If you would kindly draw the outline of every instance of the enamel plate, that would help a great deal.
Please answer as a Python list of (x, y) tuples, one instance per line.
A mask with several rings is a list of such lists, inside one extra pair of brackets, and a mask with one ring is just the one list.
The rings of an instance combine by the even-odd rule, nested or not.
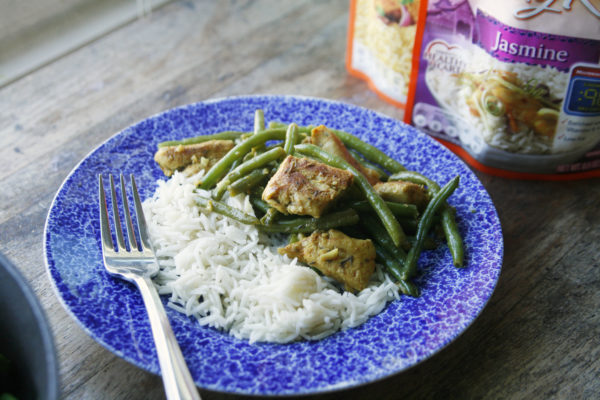
[(99, 174), (135, 174), (142, 199), (152, 196), (157, 186), (156, 181), (165, 178), (153, 158), (158, 142), (230, 130), (252, 131), (255, 109), (263, 108), (266, 121), (296, 122), (300, 125), (321, 124), (352, 133), (399, 161), (409, 169), (424, 173), (442, 185), (456, 175), (461, 175), (460, 186), (448, 200), (456, 209), (459, 228), (465, 240), (466, 268), (454, 268), (446, 245), (422, 254), (419, 261), (419, 276), (415, 280), (422, 292), (419, 298), (403, 296), (361, 326), (334, 334), (320, 341), (305, 341), (288, 344), (250, 343), (209, 327), (202, 327), (194, 319), (167, 308), (167, 314), (195, 381), (199, 387), (214, 391), (244, 394), (271, 395), (307, 394), (349, 388), (396, 374), (427, 359), (450, 343), (470, 325), (483, 309), (495, 288), (501, 270), (503, 251), (502, 231), (495, 208), (487, 192), (472, 171), (456, 156), (436, 141), (406, 124), (373, 111), (344, 103), (312, 98), (284, 96), (245, 96), (206, 101), (170, 110), (142, 121), (113, 136), (94, 150), (75, 167), (60, 188), (50, 209), (45, 230), (45, 249), (47, 269), (57, 293), (65, 307), (88, 334), (112, 352), (139, 367), (156, 374), (160, 373), (149, 324), (140, 294), (133, 285), (107, 275), (102, 263), (97, 190)]

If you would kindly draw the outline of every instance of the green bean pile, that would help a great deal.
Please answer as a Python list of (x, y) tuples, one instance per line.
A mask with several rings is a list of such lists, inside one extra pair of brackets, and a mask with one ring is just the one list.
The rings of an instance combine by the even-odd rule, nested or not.
[[(263, 110), (256, 110), (253, 132), (229, 131), (177, 141), (162, 142), (158, 147), (197, 143), (215, 139), (236, 140), (236, 145), (204, 174), (198, 187), (211, 193), (211, 198), (200, 197), (196, 200), (199, 206), (245, 224), (254, 225), (263, 232), (288, 234), (290, 243), (298, 240), (299, 235), (309, 234), (318, 230), (338, 229), (351, 237), (372, 240), (376, 251), (376, 260), (396, 282), (401, 292), (411, 296), (419, 296), (419, 290), (412, 280), (418, 274), (417, 262), (422, 251), (436, 247), (439, 237), (445, 239), (456, 267), (464, 267), (463, 242), (456, 223), (455, 211), (446, 201), (459, 185), (459, 175), (442, 186), (418, 172), (409, 171), (402, 165), (375, 147), (344, 131), (330, 129), (344, 144), (359, 163), (378, 172), (381, 181), (401, 180), (421, 185), (427, 190), (429, 201), (422, 212), (413, 204), (384, 201), (362, 173), (347, 161), (312, 144), (302, 143), (309, 136), (314, 126), (299, 126), (294, 123), (271, 122), (266, 128)], [(287, 155), (309, 158), (327, 165), (348, 171), (353, 175), (353, 185), (336, 205), (335, 210), (327, 213), (318, 218), (283, 214), (262, 200), (261, 196), (267, 181), (277, 170), (280, 163)], [(226, 204), (221, 199), (227, 191), (231, 196), (246, 192), (256, 215), (251, 215)]]

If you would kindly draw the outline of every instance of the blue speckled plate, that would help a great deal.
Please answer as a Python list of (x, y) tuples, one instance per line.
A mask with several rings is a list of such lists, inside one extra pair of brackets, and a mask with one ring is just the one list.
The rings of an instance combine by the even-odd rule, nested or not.
[(58, 294), (66, 308), (89, 334), (109, 350), (135, 365), (154, 373), (159, 373), (159, 366), (141, 297), (134, 286), (109, 276), (102, 265), (97, 199), (97, 174), (132, 173), (136, 175), (142, 198), (148, 198), (156, 188), (155, 180), (164, 177), (152, 158), (158, 142), (227, 130), (252, 130), (255, 109), (263, 108), (267, 120), (292, 121), (302, 125), (321, 124), (352, 132), (400, 161), (410, 169), (424, 173), (443, 184), (456, 175), (461, 174), (461, 185), (448, 201), (456, 207), (459, 227), (465, 239), (467, 269), (454, 268), (446, 246), (423, 253), (419, 262), (421, 274), (416, 282), (423, 290), (420, 298), (405, 297), (388, 305), (382, 312), (359, 327), (335, 334), (321, 341), (286, 344), (251, 344), (210, 328), (200, 326), (192, 319), (169, 309), (167, 313), (196, 383), (203, 388), (222, 392), (269, 395), (316, 393), (355, 386), (396, 374), (426, 359), (447, 345), (469, 326), (482, 310), (492, 293), (501, 270), (503, 247), (501, 228), (494, 206), (487, 192), (469, 168), (451, 152), (427, 136), (398, 121), (372, 111), (343, 103), (311, 98), (268, 96), (250, 96), (213, 100), (173, 109), (147, 119), (115, 135), (92, 152), (72, 171), (59, 190), (49, 212), (45, 232), (45, 246), (47, 269)]

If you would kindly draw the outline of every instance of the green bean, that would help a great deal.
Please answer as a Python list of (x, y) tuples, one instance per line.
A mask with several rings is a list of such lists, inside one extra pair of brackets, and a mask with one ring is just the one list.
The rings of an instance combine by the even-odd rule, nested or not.
[(462, 238), (459, 231), (455, 218), (455, 210), (448, 206), (442, 211), (442, 225), (449, 249), (453, 259), (453, 264), (457, 267), (464, 267), (464, 247)]
[(244, 156), (237, 159), (233, 162), (229, 169), (229, 172), (233, 171), (236, 168), (243, 163), (255, 157), (259, 154), (263, 153), (265, 150), (265, 148), (254, 147), (249, 151), (248, 151)]
[[(264, 113), (262, 109), (255, 109), (254, 120), (253, 133), (254, 135), (264, 130), (265, 130), (265, 126)], [(265, 143), (261, 143), (252, 148), (253, 155), (256, 155), (256, 153), (260, 153), (265, 151), (265, 147), (266, 147)]]
[[(394, 245), (390, 237), (384, 227), (378, 223), (373, 221), (364, 221), (362, 218), (360, 225), (364, 230), (368, 232), (370, 238), (374, 241), (393, 257), (393, 259), (402, 264), (405, 260), (407, 255), (404, 250)], [(399, 270), (400, 278), (404, 280), (408, 278), (407, 270), (402, 266)]]
[[(412, 233), (416, 232), (417, 228), (417, 221), (415, 218), (405, 217), (399, 217), (397, 219), (405, 233)], [(391, 244), (391, 238), (389, 238), (389, 235), (385, 229), (380, 224), (377, 215), (373, 214), (370, 207), (369, 210), (365, 212), (360, 213), (361, 221), (365, 220), (365, 223), (379, 225), (385, 234), (389, 239)], [(404, 249), (408, 250), (410, 248), (410, 244), (408, 242), (409, 237), (408, 235), (404, 244), (402, 244), (400, 248), (404, 251)], [(404, 254), (404, 258), (406, 254)]]
[(336, 156), (332, 155), (313, 145), (307, 144), (298, 144), (295, 148), (300, 154), (304, 154), (315, 157), (328, 164), (335, 167), (347, 170), (353, 174), (354, 180), (362, 190), (369, 203), (379, 217), (396, 246), (403, 244), (405, 240), (405, 235), (400, 224), (396, 219), (383, 199), (377, 193), (362, 174), (346, 161)]
[[(356, 224), (358, 225), (352, 225), (340, 228), (339, 230), (341, 231), (348, 236), (359, 239), (369, 239), (368, 235), (361, 229), (360, 230), (360, 225)], [(360, 221), (360, 215), (359, 217), (359, 223)]]
[(374, 164), (364, 159), (361, 154), (357, 151), (353, 149), (348, 150), (350, 151), (354, 159), (362, 165), (363, 167), (376, 171), (379, 176), (381, 180), (386, 181), (390, 178), (389, 177), (387, 173), (381, 168), (377, 165)]
[(288, 126), (286, 133), (286, 137), (284, 147), (285, 153), (289, 155), (293, 153), (294, 146), (296, 145), (298, 138), (298, 128), (297, 124), (293, 123)]
[(411, 218), (401, 217), (403, 218), (398, 218), (398, 220), (400, 224), (405, 231), (406, 232), (416, 232), (418, 226), (418, 222), (416, 218)]
[(402, 293), (406, 295), (408, 295), (412, 297), (419, 297), (420, 295), (420, 291), (418, 287), (412, 282), (409, 280), (401, 280), (396, 282), (396, 284), (399, 288)]
[(427, 186), (432, 193), (436, 193), (440, 188), (438, 184), (429, 178), (424, 175), (414, 171), (401, 171), (391, 175), (389, 178), (390, 181), (397, 180), (401, 180)]
[(267, 146), (266, 145), (262, 146), (253, 147), (244, 157), (235, 161), (231, 166), (230, 171), (231, 171), (243, 162), (247, 161), (259, 155), (264, 153), (277, 147), (283, 148), (283, 142), (275, 142), (277, 143), (272, 143)]
[(406, 170), (404, 166), (375, 147), (363, 141), (357, 137), (345, 131), (334, 129), (329, 129), (334, 132), (343, 143), (348, 147), (357, 151), (364, 156), (364, 158), (376, 164), (380, 165), (384, 168), (393, 173)]
[(259, 197), (254, 196), (250, 196), (250, 202), (254, 209), (256, 210), (256, 209), (264, 214), (270, 209), (270, 206)]
[[(247, 161), (246, 157), (242, 158), (241, 158), (234, 160), (234, 161), (231, 165), (229, 169), (229, 171), (230, 171), (236, 168), (241, 164), (246, 161)], [(249, 154), (251, 153), (247, 153), (246, 156)], [(249, 159), (253, 157), (248, 158)]]
[(211, 140), (235, 140), (241, 137), (246, 132), (234, 131), (224, 131), (218, 133), (198, 136), (179, 140), (165, 141), (158, 144), (159, 148), (163, 147), (179, 145), (186, 145), (200, 143), (205, 142)]
[(276, 147), (276, 148), (261, 154), (244, 162), (228, 173), (217, 185), (213, 197), (218, 200), (221, 198), (229, 185), (252, 171), (284, 156), (286, 152), (280, 147)]
[(445, 201), (453, 192), (457, 187), (459, 183), (459, 176), (457, 176), (451, 180), (441, 189), (436, 193), (427, 206), (423, 214), (419, 223), (415, 241), (412, 246), (407, 256), (405, 264), (410, 276), (414, 276), (416, 272), (416, 265), (427, 233), (431, 227), (434, 215), (443, 206)]
[(273, 208), (269, 208), (265, 214), (260, 220), (261, 225), (270, 225), (274, 223), (281, 215), (281, 214), (277, 209)]
[(273, 149), (277, 147), (284, 148), (284, 142), (275, 142), (277, 143), (272, 143), (265, 147), (264, 150), (264, 151), (268, 151)]
[(253, 158), (260, 153), (257, 148), (252, 148), (249, 152), (244, 155), (244, 157), (237, 159), (232, 165), (230, 169), (230, 171), (234, 169), (242, 163), (247, 161)]
[(258, 228), (263, 231), (273, 233), (279, 232), (286, 233), (311, 233), (317, 230), (326, 230), (356, 224), (360, 220), (358, 215), (353, 209), (347, 209), (342, 211), (327, 214), (319, 218), (305, 217), (301, 217), (290, 219), (280, 220), (270, 225), (259, 225)]
[(382, 245), (378, 243), (374, 243), (376, 254), (376, 261), (384, 266), (389, 272), (392, 277), (398, 281), (407, 279), (403, 270), (402, 262), (398, 260), (385, 249)]
[[(343, 193), (342, 198), (347, 201), (351, 201), (354, 203), (360, 202), (364, 202), (366, 205), (365, 211), (371, 211), (372, 209), (369, 203), (366, 199), (362, 190), (354, 181), (353, 184)], [(362, 207), (359, 203), (358, 207)]]
[(249, 138), (238, 144), (208, 170), (201, 183), (200, 188), (207, 190), (212, 188), (217, 182), (221, 178), (226, 174), (228, 170), (235, 160), (242, 157), (255, 146), (262, 144), (269, 140), (284, 140), (286, 131), (283, 129), (267, 129), (249, 137)]
[[(335, 133), (338, 137), (348, 148), (356, 150), (365, 158), (372, 163), (380, 165), (393, 173), (406, 170), (404, 166), (375, 147), (363, 141), (357, 137), (351, 134), (341, 130), (333, 129), (329, 128), (329, 130)], [(298, 127), (300, 132), (311, 132), (314, 127), (311, 125), (306, 127), (302, 126)], [(271, 122), (269, 126), (275, 128), (286, 126), (286, 124), (275, 122)]]
[[(423, 241), (422, 248), (422, 250), (432, 250), (437, 249), (438, 245), (434, 239), (430, 237), (426, 236)], [(407, 236), (407, 240), (409, 243), (409, 249), (416, 241), (416, 236)]]
[[(392, 212), (396, 217), (400, 217), (416, 218), (418, 215), (418, 211), (417, 207), (413, 204), (401, 203), (396, 202), (386, 201), (386, 203)], [(356, 201), (349, 204), (350, 207), (360, 212), (368, 212), (372, 210), (368, 201)]]
[[(455, 217), (455, 209), (450, 206), (445, 201), (444, 206), (441, 212), (441, 223), (449, 250), (452, 256), (454, 265), (461, 268), (464, 264), (464, 250), (463, 241), (458, 229)], [(433, 194), (439, 192), (440, 188), (436, 182), (417, 172), (411, 171), (403, 171), (390, 176), (390, 180), (403, 180), (424, 185), (428, 187)]]
[(228, 186), (229, 195), (234, 196), (241, 193), (247, 193), (254, 187), (259, 184), (268, 177), (271, 171), (267, 168), (260, 168), (250, 172), (248, 175), (247, 175), (237, 180)]
[(414, 297), (419, 297), (419, 290), (412, 282), (404, 277), (404, 266), (380, 245), (376, 243), (375, 245), (376, 255), (376, 260), (379, 264), (383, 265), (389, 274), (396, 279), (396, 284), (402, 293)]
[(255, 111), (254, 120), (254, 134), (255, 134), (261, 131), (265, 130), (265, 124), (264, 113), (262, 109), (258, 109)]
[(227, 217), (248, 225), (258, 225), (259, 223), (258, 219), (255, 217), (219, 201), (202, 197), (196, 197), (195, 202), (200, 206), (212, 212), (213, 211), (218, 213)]
[(300, 237), (298, 233), (292, 233), (289, 235), (288, 244), (291, 244), (299, 241), (300, 239)]
[[(290, 125), (285, 123), (273, 121), (269, 123), (269, 128), (271, 129), (282, 128), (286, 128)], [(308, 125), (310, 126), (298, 126), (298, 133), (304, 134), (308, 134), (309, 135), (314, 127), (313, 125)]]

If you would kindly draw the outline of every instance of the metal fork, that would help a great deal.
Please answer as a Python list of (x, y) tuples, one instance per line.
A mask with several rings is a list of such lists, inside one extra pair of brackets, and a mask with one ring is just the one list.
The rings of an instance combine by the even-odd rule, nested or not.
[(151, 277), (157, 274), (159, 269), (153, 249), (150, 242), (139, 196), (133, 175), (130, 175), (139, 237), (139, 244), (136, 237), (127, 199), (123, 174), (120, 175), (121, 196), (128, 241), (126, 245), (120, 221), (114, 178), (110, 174), (110, 188), (115, 230), (118, 245), (113, 244), (102, 175), (99, 174), (99, 194), (100, 216), (103, 260), (107, 271), (112, 275), (134, 283), (140, 290), (149, 318), (157, 352), (167, 399), (201, 399), (199, 394), (186, 364), (167, 317), (159, 296), (152, 283)]

